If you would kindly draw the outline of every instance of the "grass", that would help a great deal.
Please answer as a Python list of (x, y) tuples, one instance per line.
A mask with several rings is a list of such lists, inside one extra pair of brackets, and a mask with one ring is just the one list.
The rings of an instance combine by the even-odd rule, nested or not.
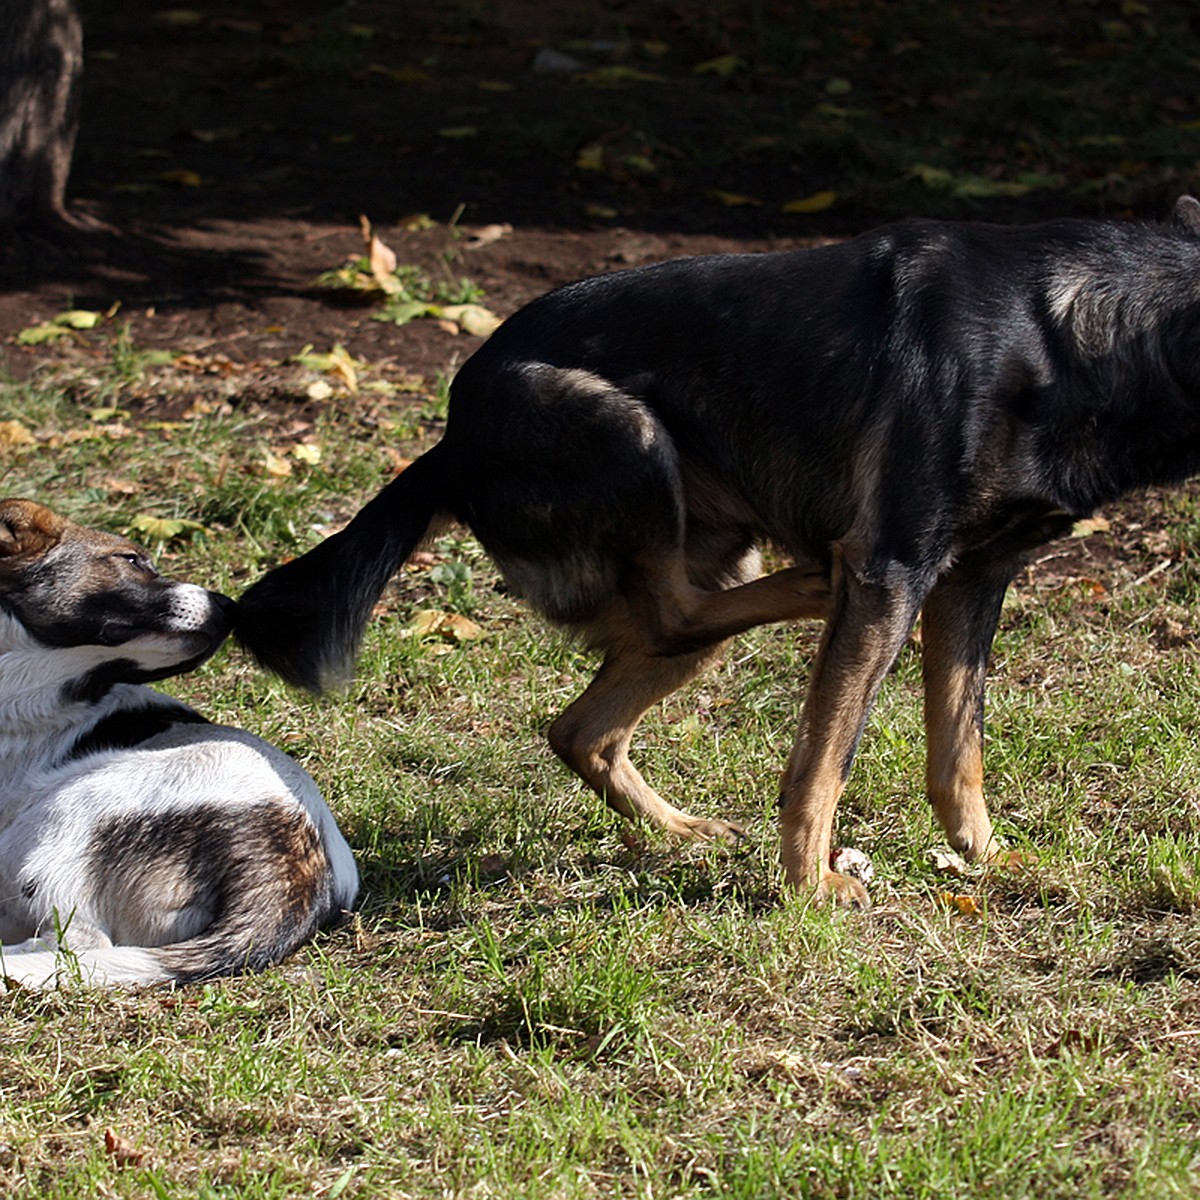
[[(184, 991), (13, 993), (0, 999), (0, 1194), (42, 1197), (953, 1197), (1159, 1197), (1196, 1194), (1200, 1129), (1200, 763), (1191, 744), (1198, 721), (1192, 612), (1200, 577), (1178, 539), (1164, 570), (1157, 531), (1195, 532), (1200, 491), (1141, 500), (1017, 584), (1005, 609), (990, 685), (988, 768), (993, 808), (1005, 833), (1040, 859), (1024, 873), (949, 875), (929, 855), (940, 845), (924, 800), (918, 654), (907, 648), (882, 693), (839, 817), (839, 838), (868, 852), (877, 871), (872, 914), (815, 911), (780, 892), (772, 790), (790, 738), (816, 632), (765, 628), (739, 640), (720, 667), (649, 714), (637, 746), (646, 773), (691, 808), (744, 822), (749, 839), (732, 850), (676, 846), (615, 819), (555, 762), (541, 736), (551, 717), (585, 685), (592, 664), (509, 599), (479, 548), (459, 531), (437, 543), (434, 563), (405, 572), (386, 595), (354, 681), (344, 695), (320, 702), (289, 692), (231, 648), (194, 675), (164, 685), (218, 719), (246, 725), (288, 748), (317, 776), (358, 854), (365, 884), (357, 917), (273, 971)], [(265, 566), (310, 544), (390, 475), (389, 439), (408, 455), (436, 434), (440, 397), (343, 395), (301, 436), (321, 453), (295, 458), (293, 413), (218, 404), (170, 422), (96, 412), (94, 396), (51, 380), (0, 389), (0, 420), (17, 421), (35, 440), (1, 449), (5, 493), (47, 498), (76, 518), (122, 531), (143, 513), (201, 524), (156, 548), (166, 571), (236, 592)], [(486, 635), (475, 641), (421, 640), (408, 630), (414, 611), (467, 610)], [(96, 379), (117, 407), (136, 347), (118, 344)]]

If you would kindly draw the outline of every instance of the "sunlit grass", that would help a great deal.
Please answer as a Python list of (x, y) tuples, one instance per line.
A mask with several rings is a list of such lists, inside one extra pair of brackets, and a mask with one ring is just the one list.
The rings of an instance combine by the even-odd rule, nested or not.
[[(357, 677), (341, 695), (318, 701), (286, 690), (231, 647), (196, 674), (167, 685), (217, 719), (246, 725), (295, 753), (317, 777), (359, 855), (364, 887), (357, 919), (268, 973), (176, 993), (6, 995), (0, 1037), (0, 1191), (39, 1196), (959, 1196), (1162, 1196), (1194, 1194), (1200, 1129), (1200, 973), (1196, 663), (1187, 554), (1138, 584), (1162, 559), (1130, 537), (1095, 571), (1104, 590), (1036, 575), (1020, 582), (1005, 610), (992, 671), (987, 769), (998, 825), (1039, 860), (1022, 873), (947, 874), (930, 856), (942, 843), (924, 800), (919, 654), (908, 646), (885, 684), (839, 817), (838, 840), (867, 852), (877, 869), (872, 914), (817, 911), (780, 892), (773, 791), (792, 736), (817, 631), (764, 629), (739, 639), (715, 670), (650, 713), (635, 743), (648, 777), (691, 810), (738, 820), (750, 836), (733, 849), (682, 847), (616, 819), (552, 758), (543, 730), (586, 683), (593, 663), (510, 598), (471, 538), (455, 531), (433, 547), (436, 562), (401, 574), (370, 630)], [(0, 408), (36, 434), (35, 443), (4, 449), (4, 492), (44, 499), (77, 518), (122, 531), (142, 511), (200, 522), (205, 534), (157, 547), (164, 569), (235, 592), (278, 557), (304, 549), (390, 475), (383, 437), (360, 422), (362, 400), (333, 407), (305, 435), (321, 458), (275, 476), (263, 455), (290, 445), (275, 413), (235, 406), (161, 428), (130, 413), (117, 430), (53, 388), (3, 388)], [(467, 608), (485, 636), (461, 642), (414, 637), (410, 617), (419, 608)], [(1195, 528), (1196, 499), (1189, 492), (1168, 501), (1175, 528)], [(122, 1168), (104, 1146), (106, 1128), (142, 1155)]]

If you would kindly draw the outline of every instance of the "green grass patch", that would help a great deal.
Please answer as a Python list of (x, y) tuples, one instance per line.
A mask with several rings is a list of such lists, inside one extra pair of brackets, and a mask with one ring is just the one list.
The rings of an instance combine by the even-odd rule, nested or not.
[[(316, 775), (358, 853), (365, 885), (357, 919), (267, 974), (180, 992), (11, 994), (0, 999), (0, 1193), (31, 1196), (922, 1197), (1155, 1197), (1196, 1194), (1200, 1141), (1200, 774), (1191, 556), (1178, 539), (1197, 528), (1195, 491), (1116, 512), (1088, 562), (1023, 576), (1005, 609), (992, 672), (987, 761), (993, 808), (1004, 832), (1039, 858), (1026, 872), (949, 874), (930, 857), (941, 844), (924, 799), (919, 655), (908, 647), (884, 687), (839, 817), (838, 840), (869, 853), (877, 871), (871, 915), (817, 911), (780, 892), (773, 800), (818, 631), (763, 629), (736, 641), (720, 666), (649, 714), (635, 747), (647, 775), (688, 808), (741, 821), (750, 837), (734, 849), (683, 847), (620, 822), (554, 761), (543, 730), (585, 684), (594, 664), (512, 600), (475, 542), (453, 531), (388, 589), (353, 684), (321, 702), (290, 692), (231, 647), (197, 673), (165, 685), (217, 719), (245, 725), (289, 749)], [(103, 411), (43, 384), (0, 388), (0, 416), (29, 432), (1, 450), (5, 492), (45, 500), (77, 519), (123, 532), (144, 516), (181, 523), (156, 546), (164, 570), (235, 593), (270, 564), (311, 544), (390, 476), (389, 437), (412, 454), (428, 398), (367, 429), (360, 398), (328, 407), (304, 436), (321, 453), (289, 456), (288, 413), (231, 405), (170, 423)], [(465, 641), (413, 633), (413, 614), (430, 609), (469, 615), (485, 636)], [(133, 347), (123, 347), (105, 408), (123, 408)], [(130, 1156), (106, 1149), (106, 1130)]]

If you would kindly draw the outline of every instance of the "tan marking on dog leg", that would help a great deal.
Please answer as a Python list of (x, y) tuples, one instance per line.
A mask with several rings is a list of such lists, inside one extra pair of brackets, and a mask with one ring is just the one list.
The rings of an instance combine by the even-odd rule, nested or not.
[(725, 820), (697, 818), (665, 801), (647, 784), (629, 758), (628, 751), (634, 731), (647, 709), (691, 679), (715, 656), (715, 649), (669, 658), (649, 656), (626, 646), (614, 646), (586, 691), (551, 725), (548, 736), (554, 751), (602, 797), (611, 808), (630, 819), (646, 821), (678, 837), (691, 840), (732, 840), (742, 835), (739, 827)]
[(990, 645), (990, 629), (983, 635), (969, 624), (963, 587), (940, 587), (932, 591), (924, 607), (922, 645), (927, 747), (927, 792), (936, 815), (952, 847), (970, 861), (1004, 861), (1011, 856), (993, 830), (983, 791), (983, 695), (987, 647), (976, 644), (984, 635)]
[(821, 618), (828, 613), (830, 593), (826, 574), (813, 568), (791, 567), (731, 588), (710, 590), (691, 584), (683, 556), (646, 572), (646, 596), (653, 607), (646, 615), (654, 653), (665, 654), (690, 650), (717, 643), (760, 625), (790, 620)]
[(830, 866), (833, 821), (859, 738), (879, 686), (909, 632), (915, 613), (914, 599), (904, 591), (862, 586), (837, 570), (834, 606), (816, 659), (796, 742), (783, 777), (781, 796), (782, 859), (786, 882), (794, 889), (811, 892), (818, 903), (829, 901), (866, 908), (869, 903), (865, 887), (858, 881), (834, 872)]

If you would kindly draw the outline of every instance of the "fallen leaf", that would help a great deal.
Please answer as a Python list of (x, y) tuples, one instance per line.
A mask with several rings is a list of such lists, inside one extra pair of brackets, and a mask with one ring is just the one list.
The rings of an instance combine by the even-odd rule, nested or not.
[(782, 212), (795, 214), (814, 213), (826, 210), (832, 206), (838, 199), (838, 193), (831, 190), (817, 192), (805, 197), (787, 202), (782, 207)]
[(291, 448), (292, 456), (299, 461), (308, 465), (316, 465), (321, 461), (322, 451), (320, 446), (314, 443), (298, 443)]
[(101, 485), (111, 499), (134, 496), (141, 490), (141, 485), (131, 480), (119, 478), (109, 478), (102, 481)]
[(97, 327), (104, 319), (104, 313), (87, 310), (69, 310), (58, 314), (47, 321), (21, 330), (16, 336), (17, 343), (24, 345), (36, 345), (59, 337), (66, 336), (73, 330), (87, 330)]
[(495, 223), (480, 227), (469, 232), (469, 235), (462, 245), (466, 249), (476, 249), (497, 242), (512, 233), (513, 229), (511, 224), (503, 224)]
[(100, 324), (104, 318), (104, 314), (96, 311), (86, 310), (68, 310), (57, 315), (52, 319), (54, 324), (72, 329), (83, 330), (94, 328)]
[(146, 1153), (139, 1149), (128, 1139), (115, 1133), (111, 1128), (106, 1128), (104, 1136), (106, 1153), (110, 1156), (117, 1167), (123, 1168), (141, 1165)]
[(307, 346), (290, 360), (311, 370), (338, 376), (353, 395), (358, 391), (358, 364), (342, 344), (336, 342), (328, 353), (314, 353), (311, 346)]
[(1110, 531), (1111, 525), (1108, 520), (1100, 516), (1094, 516), (1076, 522), (1072, 527), (1071, 536), (1075, 538), (1085, 538), (1097, 533)]
[(956, 852), (943, 849), (934, 849), (930, 851), (930, 856), (936, 869), (961, 877), (969, 874), (969, 868), (964, 858)]
[(593, 142), (586, 145), (577, 152), (574, 165), (578, 169), (588, 171), (603, 172), (606, 164), (604, 144), (597, 142)]
[(36, 444), (36, 439), (30, 430), (18, 420), (9, 420), (0, 422), (0, 449), (7, 449), (19, 446)]
[(211, 129), (192, 129), (189, 134), (193, 139), (204, 144), (210, 144), (234, 140), (241, 136), (242, 131), (235, 127), (222, 127)]
[(128, 528), (129, 534), (162, 544), (191, 537), (208, 532), (200, 522), (184, 519), (161, 518), (144, 513), (134, 517)]
[(397, 325), (402, 325), (419, 318), (438, 315), (441, 311), (439, 306), (420, 300), (393, 300), (378, 312), (372, 314), (372, 319), (391, 322)]
[(421, 638), (436, 637), (455, 642), (461, 642), (480, 639), (483, 635), (483, 631), (478, 625), (462, 615), (438, 610), (421, 610), (415, 614), (406, 629), (410, 634)]
[(194, 10), (178, 8), (159, 11), (154, 14), (153, 19), (159, 22), (179, 26), (190, 26), (199, 25), (204, 19), (202, 14)]
[(489, 337), (502, 322), (502, 319), (485, 307), (475, 304), (441, 306), (440, 314), (443, 318), (453, 321), (465, 332), (474, 336)]
[(709, 189), (705, 194), (707, 198), (728, 207), (751, 206), (761, 206), (762, 200), (746, 195), (727, 191), (720, 189)]
[(983, 916), (983, 911), (972, 896), (945, 891), (938, 893), (938, 900), (944, 907), (954, 910), (965, 916)]
[(630, 83), (646, 82), (657, 83), (670, 82), (666, 77), (623, 64), (613, 64), (592, 69), (581, 77), (584, 82), (592, 86), (615, 87)]
[(267, 473), (278, 478), (285, 478), (293, 474), (293, 467), (290, 461), (282, 455), (268, 449), (264, 455), (263, 465)]
[(731, 54), (727, 54), (695, 65), (692, 69), (694, 73), (703, 74), (714, 74), (721, 78), (727, 78), (737, 72), (746, 69), (747, 62), (738, 56)]
[(373, 277), (384, 291), (389, 294), (397, 294), (403, 287), (395, 274), (397, 263), (396, 255), (373, 231), (370, 220), (364, 215), (360, 215), (360, 224), (369, 268)]
[(17, 344), (30, 346), (37, 345), (62, 337), (69, 336), (70, 332), (67, 328), (56, 325), (52, 322), (44, 322), (37, 325), (24, 328), (18, 332), (15, 339)]
[(158, 177), (161, 182), (179, 187), (196, 188), (202, 185), (202, 178), (197, 171), (184, 168), (177, 168), (161, 172)]

